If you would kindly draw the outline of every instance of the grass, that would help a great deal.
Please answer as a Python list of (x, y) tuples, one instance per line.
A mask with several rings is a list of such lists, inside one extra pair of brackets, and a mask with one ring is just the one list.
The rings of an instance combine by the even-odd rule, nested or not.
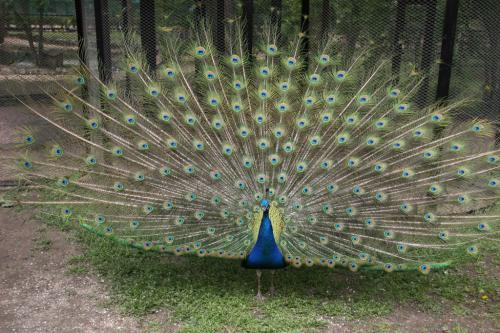
[(49, 239), (46, 233), (47, 230), (44, 228), (38, 230), (39, 235), (33, 239), (33, 249), (34, 251), (45, 252), (51, 249), (53, 244), (52, 245), (52, 240)]
[[(490, 243), (483, 252), (495, 255), (473, 257), (464, 255), (458, 258), (458, 267), (425, 275), (412, 272), (391, 273), (371, 272), (352, 273), (347, 271), (318, 268), (297, 269), (289, 268), (279, 271), (276, 275), (277, 296), (268, 298), (262, 303), (255, 299), (256, 286), (255, 271), (242, 269), (238, 261), (187, 256), (178, 257), (131, 249), (85, 231), (81, 230), (76, 232), (77, 237), (86, 250), (82, 256), (74, 257), (68, 262), (69, 273), (78, 274), (84, 273), (89, 265), (110, 284), (111, 302), (125, 314), (142, 317), (160, 308), (170, 312), (174, 321), (180, 323), (182, 332), (219, 332), (224, 331), (263, 332), (276, 331), (283, 332), (314, 331), (326, 326), (325, 318), (362, 319), (383, 317), (389, 315), (396, 306), (405, 305), (418, 310), (434, 314), (449, 311), (458, 315), (468, 315), (475, 312), (472, 303), (477, 304), (493, 318), (499, 313), (498, 305), (492, 301), (498, 297), (499, 283), (491, 273), (491, 265), (498, 266), (500, 246)], [(68, 230), (68, 224), (50, 217), (47, 221)], [(264, 292), (269, 286), (269, 275), (264, 274)]]

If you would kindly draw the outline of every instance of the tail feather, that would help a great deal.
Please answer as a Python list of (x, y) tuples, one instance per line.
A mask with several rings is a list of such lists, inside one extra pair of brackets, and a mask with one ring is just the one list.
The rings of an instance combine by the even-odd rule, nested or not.
[(59, 88), (57, 94), (45, 87), (40, 87), (52, 103), (52, 112), (44, 112), (47, 106), (32, 100), (18, 100), (28, 109), (54, 127), (54, 142), (48, 145), (39, 142), (31, 129), (20, 129), (19, 157), (13, 161), (22, 180), (32, 185), (30, 192), (15, 192), (15, 201), (22, 205), (39, 205), (69, 221), (77, 221), (84, 226), (146, 249), (237, 258), (244, 258), (254, 242), (256, 214), (260, 212), (259, 203), (264, 197), (276, 202), (285, 223), (277, 240), (288, 261), (296, 266), (317, 264), (330, 267), (341, 265), (355, 271), (366, 266), (389, 271), (415, 265), (425, 274), (432, 266), (428, 262), (442, 260), (450, 250), (463, 249), (475, 255), (479, 240), (498, 241), (498, 233), (495, 228), (500, 216), (481, 214), (476, 210), (498, 203), (499, 161), (500, 150), (495, 145), (493, 124), (482, 116), (463, 120), (460, 110), (469, 100), (418, 108), (412, 101), (426, 77), (412, 69), (397, 84), (388, 61), (383, 59), (374, 64), (370, 49), (355, 50), (353, 58), (343, 59), (333, 38), (318, 51), (309, 67), (305, 67), (300, 51), (301, 35), (281, 49), (274, 27), (265, 27), (259, 50), (252, 58), (243, 53), (245, 43), (239, 24), (234, 23), (226, 29), (227, 54), (220, 54), (212, 43), (210, 31), (203, 27), (193, 31), (192, 40), (184, 41), (174, 35), (162, 43), (160, 68), (152, 74), (132, 39), (124, 43), (125, 57), (122, 71), (109, 83), (85, 67), (75, 70), (75, 76), (66, 82), (51, 82)]

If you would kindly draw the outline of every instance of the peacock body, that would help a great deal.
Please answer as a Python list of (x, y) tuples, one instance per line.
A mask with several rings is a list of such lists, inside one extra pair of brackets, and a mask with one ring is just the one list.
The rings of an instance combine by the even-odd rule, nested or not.
[(207, 29), (194, 29), (187, 41), (174, 34), (161, 45), (161, 66), (153, 73), (131, 40), (123, 43), (126, 56), (121, 70), (107, 83), (85, 67), (76, 68), (74, 77), (65, 82), (50, 82), (58, 87), (57, 92), (41, 87), (52, 104), (50, 113), (44, 112), (46, 105), (33, 100), (19, 100), (30, 110), (54, 126), (51, 145), (38, 143), (36, 129), (20, 129), (19, 155), (12, 163), (26, 187), (9, 199), (14, 204), (43, 207), (46, 211), (89, 229), (146, 250), (238, 259), (248, 268), (275, 268), (306, 265), (342, 266), (354, 271), (364, 268), (390, 271), (412, 269), (426, 273), (461, 250), (476, 255), (479, 239), (499, 240), (496, 228), (500, 217), (478, 210), (498, 202), (499, 149), (495, 145), (495, 126), (485, 118), (469, 114), (465, 120), (460, 111), (465, 102), (417, 107), (412, 101), (426, 76), (411, 68), (397, 81), (390, 71), (390, 62), (373, 58), (370, 48), (351, 50), (345, 58), (334, 37), (324, 44), (307, 66), (300, 51), (302, 35), (284, 45), (272, 27), (264, 28), (256, 55), (245, 57), (241, 28), (234, 22), (226, 29), (227, 52), (222, 54), (215, 49)]

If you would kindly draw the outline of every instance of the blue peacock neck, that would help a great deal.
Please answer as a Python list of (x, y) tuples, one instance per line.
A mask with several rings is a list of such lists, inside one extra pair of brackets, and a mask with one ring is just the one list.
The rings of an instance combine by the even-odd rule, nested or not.
[(248, 268), (263, 269), (274, 269), (286, 267), (286, 263), (284, 257), (275, 241), (272, 224), (269, 215), (269, 210), (266, 208), (263, 214), (259, 230), (257, 241), (247, 257), (243, 262), (243, 266)]

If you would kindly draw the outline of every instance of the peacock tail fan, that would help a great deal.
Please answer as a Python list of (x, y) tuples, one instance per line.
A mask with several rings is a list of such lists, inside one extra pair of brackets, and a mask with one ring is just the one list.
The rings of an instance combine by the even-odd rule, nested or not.
[[(274, 28), (264, 27), (256, 53), (247, 57), (241, 27), (233, 21), (226, 30), (226, 52), (221, 54), (213, 44), (209, 29), (193, 29), (188, 38), (173, 32), (161, 43), (158, 68), (153, 74), (132, 38), (122, 45), (126, 56), (111, 81), (103, 83), (98, 74), (84, 67), (75, 68), (75, 75), (65, 82), (53, 80), (40, 88), (47, 96), (43, 102), (27, 98), (18, 99), (28, 109), (53, 126), (50, 143), (40, 141), (36, 129), (19, 129), (18, 157), (8, 160), (24, 185), (7, 200), (25, 207), (43, 207), (47, 212), (136, 247), (179, 254), (244, 259), (255, 243), (263, 215), (260, 200), (269, 200), (275, 239), (287, 262), (297, 267), (303, 265), (344, 266), (355, 272), (363, 267), (388, 271), (415, 268), (426, 274), (435, 262), (443, 262), (458, 252), (476, 254), (480, 239), (498, 241), (498, 215), (488, 214), (486, 209), (499, 201), (500, 150), (495, 144), (495, 127), (486, 116), (460, 112), (466, 101), (420, 107), (412, 102), (426, 76), (410, 68), (396, 81), (387, 58), (374, 60), (370, 48), (353, 50), (345, 59), (340, 41), (333, 37), (305, 64), (301, 50), (301, 34), (287, 43), (280, 41)], [(49, 83), (58, 89), (47, 89)]]

